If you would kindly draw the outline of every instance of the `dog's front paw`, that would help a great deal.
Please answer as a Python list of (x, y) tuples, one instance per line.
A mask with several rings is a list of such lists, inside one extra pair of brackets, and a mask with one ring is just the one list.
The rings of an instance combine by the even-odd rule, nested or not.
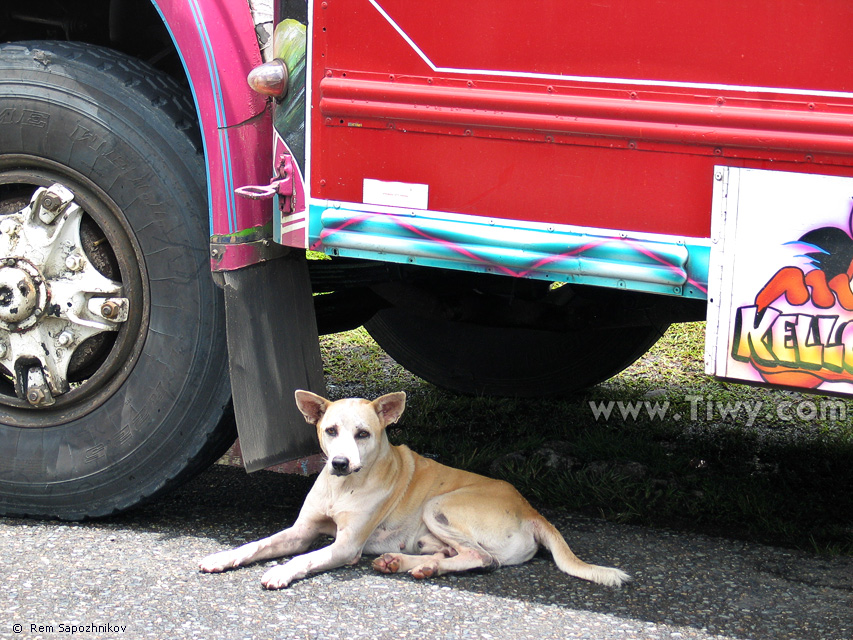
[(294, 581), (295, 577), (290, 569), (286, 565), (278, 565), (268, 570), (262, 577), (261, 582), (264, 587), (271, 590), (286, 588)]
[(401, 560), (399, 554), (387, 553), (376, 558), (372, 564), (373, 569), (386, 574), (395, 573), (399, 571)]
[(228, 550), (212, 554), (202, 559), (199, 564), (200, 571), (207, 573), (216, 573), (235, 568), (240, 566), (240, 558), (235, 550)]

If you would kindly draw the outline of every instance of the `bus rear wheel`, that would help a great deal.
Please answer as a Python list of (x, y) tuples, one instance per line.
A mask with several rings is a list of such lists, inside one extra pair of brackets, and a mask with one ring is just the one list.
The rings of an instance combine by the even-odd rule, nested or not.
[(209, 275), (206, 181), (192, 107), (175, 81), (142, 63), (111, 50), (80, 44), (44, 41), (0, 45), (0, 371), (0, 513), (72, 519), (101, 516), (127, 509), (180, 483), (210, 463), (233, 442), (222, 297)]

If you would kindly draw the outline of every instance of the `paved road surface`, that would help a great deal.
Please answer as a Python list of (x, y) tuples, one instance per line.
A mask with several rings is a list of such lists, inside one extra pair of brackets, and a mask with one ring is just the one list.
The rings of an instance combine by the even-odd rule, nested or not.
[(184, 489), (134, 513), (99, 522), (80, 524), (0, 519), (0, 637), (32, 640), (36, 638), (187, 638), (332, 640), (429, 638), (434, 639), (490, 638), (511, 640), (572, 638), (607, 639), (685, 639), (700, 638), (848, 640), (853, 637), (853, 560), (826, 559), (797, 552), (708, 537), (615, 525), (557, 513), (548, 513), (582, 559), (621, 567), (634, 575), (634, 583), (615, 591), (561, 575), (545, 554), (530, 563), (489, 573), (448, 576), (420, 583), (406, 576), (374, 575), (366, 558), (357, 566), (309, 578), (282, 592), (266, 592), (259, 586), (263, 565), (219, 575), (198, 574), (195, 562), (208, 553), (268, 534), (291, 522), (309, 484), (305, 479), (263, 472), (247, 476), (242, 470), (220, 466), (210, 469)]

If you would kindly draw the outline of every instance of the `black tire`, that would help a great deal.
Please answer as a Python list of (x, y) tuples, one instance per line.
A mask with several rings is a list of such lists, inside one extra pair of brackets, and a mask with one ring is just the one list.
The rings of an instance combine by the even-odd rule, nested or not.
[(564, 395), (592, 386), (622, 371), (654, 345), (666, 328), (648, 326), (588, 331), (553, 332), (523, 328), (492, 327), (423, 317), (398, 308), (379, 311), (365, 326), (379, 346), (404, 368), (434, 385), (458, 393), (505, 397), (542, 397)]
[(77, 372), (76, 388), (58, 399), (53, 407), (33, 408), (16, 397), (8, 369), (0, 386), (0, 513), (73, 519), (101, 516), (127, 509), (182, 482), (211, 463), (234, 441), (221, 292), (214, 285), (208, 267), (208, 212), (205, 175), (193, 106), (177, 83), (143, 63), (107, 49), (73, 43), (31, 42), (0, 45), (0, 213), (14, 211), (38, 187), (60, 182), (70, 189), (87, 214), (86, 228), (105, 239), (89, 244), (91, 248), (131, 296), (130, 317), (114, 338), (93, 351)]

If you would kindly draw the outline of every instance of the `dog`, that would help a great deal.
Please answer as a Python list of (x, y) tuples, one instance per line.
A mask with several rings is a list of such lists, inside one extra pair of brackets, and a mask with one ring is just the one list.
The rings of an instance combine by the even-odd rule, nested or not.
[[(590, 565), (575, 556), (558, 530), (533, 508), (511, 484), (449, 467), (417, 454), (404, 445), (391, 446), (385, 428), (398, 420), (405, 409), (405, 392), (390, 393), (374, 400), (346, 399), (333, 402), (305, 390), (295, 391), (297, 405), (308, 423), (315, 425), (326, 461), (293, 526), (267, 538), (211, 555), (200, 561), (201, 572), (220, 572), (268, 559), (294, 555), (289, 561), (269, 569), (260, 580), (267, 589), (281, 589), (308, 575), (359, 562), (362, 554), (377, 555), (372, 567), (382, 573), (407, 572), (417, 579), (475, 569), (490, 569), (527, 562), (542, 545), (550, 551), (559, 569), (570, 575), (609, 586), (619, 586), (631, 578), (619, 569)], [(305, 553), (320, 535), (335, 537), (329, 546)]]

